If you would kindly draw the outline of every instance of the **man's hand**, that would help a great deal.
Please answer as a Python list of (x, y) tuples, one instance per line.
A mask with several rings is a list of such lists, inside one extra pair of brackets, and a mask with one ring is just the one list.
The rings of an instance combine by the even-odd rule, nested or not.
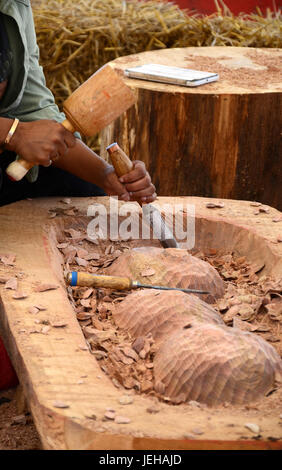
[(108, 195), (117, 195), (121, 200), (128, 201), (130, 200), (135, 201), (137, 200), (141, 202), (148, 203), (153, 202), (156, 198), (156, 187), (152, 184), (150, 176), (146, 169), (144, 162), (136, 160), (132, 162), (133, 164), (133, 169), (128, 173), (120, 178), (118, 178), (114, 171), (113, 167), (107, 167), (103, 188)]
[(6, 147), (7, 150), (10, 150), (15, 152), (27, 161), (44, 166), (49, 166), (52, 159), (56, 159), (65, 155), (70, 148), (74, 147), (76, 140), (73, 134), (64, 128), (60, 123), (50, 120), (37, 120), (39, 121), (27, 122), (20, 122), (10, 142)]

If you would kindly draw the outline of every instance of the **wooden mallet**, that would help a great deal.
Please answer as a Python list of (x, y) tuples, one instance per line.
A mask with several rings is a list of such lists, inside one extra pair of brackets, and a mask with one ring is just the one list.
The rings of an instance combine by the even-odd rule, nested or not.
[[(64, 102), (63, 109), (67, 119), (61, 123), (65, 128), (73, 133), (77, 131), (86, 136), (93, 136), (113, 121), (136, 102), (135, 96), (130, 88), (126, 85), (124, 81), (110, 65), (106, 64), (95, 73), (84, 83), (74, 91), (70, 97)], [(13, 162), (7, 167), (6, 172), (10, 178), (15, 181), (21, 180), (34, 164), (23, 159), (19, 158)]]

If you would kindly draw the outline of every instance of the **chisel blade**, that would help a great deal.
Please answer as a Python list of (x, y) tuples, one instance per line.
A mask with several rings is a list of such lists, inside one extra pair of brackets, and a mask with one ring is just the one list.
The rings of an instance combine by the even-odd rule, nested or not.
[[(138, 201), (142, 208), (144, 218), (152, 229), (155, 236), (159, 239), (161, 243), (164, 248), (180, 248), (172, 233), (165, 223), (158, 209), (150, 204), (145, 204), (140, 201)], [(113, 165), (115, 169), (116, 174), (120, 177), (129, 172), (133, 169), (133, 163), (116, 142), (115, 142), (110, 145), (106, 147), (111, 159)]]
[(161, 243), (164, 248), (179, 248), (179, 245), (175, 239), (171, 231), (165, 222), (159, 210), (151, 204), (142, 205), (142, 210), (144, 217), (147, 222), (151, 227), (155, 236), (159, 239)]
[(137, 287), (140, 288), (146, 288), (151, 289), (162, 290), (171, 291), (169, 290), (180, 291), (185, 293), (202, 294), (208, 294), (211, 292), (193, 289), (177, 288), (172, 287), (160, 286), (147, 285), (137, 282), (136, 283)]

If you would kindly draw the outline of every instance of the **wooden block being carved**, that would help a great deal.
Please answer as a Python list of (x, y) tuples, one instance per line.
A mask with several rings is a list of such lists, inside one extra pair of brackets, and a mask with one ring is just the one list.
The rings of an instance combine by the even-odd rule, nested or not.
[(208, 263), (192, 256), (185, 250), (170, 248), (164, 249), (163, 248), (137, 248), (124, 253), (108, 268), (107, 273), (113, 275), (120, 275), (130, 277), (144, 284), (194, 289), (207, 291), (211, 293), (206, 295), (197, 294), (204, 302), (212, 303), (217, 299), (223, 296), (224, 292), (224, 283), (215, 269)]
[(159, 195), (182, 196), (194, 195), (207, 197), (257, 200), (282, 210), (281, 187), (282, 170), (280, 162), (281, 148), (281, 120), (282, 88), (280, 63), (282, 58), (282, 50), (273, 48), (232, 47), (218, 46), (215, 47), (186, 47), (158, 49), (115, 59), (110, 64), (122, 74), (126, 68), (149, 64), (158, 64), (210, 72), (219, 74), (219, 81), (194, 88), (127, 78), (126, 82), (136, 93), (138, 106), (134, 106), (104, 129), (101, 134), (101, 156), (106, 154), (106, 146), (116, 140), (132, 160), (144, 160)]
[(213, 406), (225, 403), (238, 404), (246, 404), (257, 400), (267, 394), (274, 386), (276, 379), (281, 379), (282, 367), (282, 362), (278, 354), (273, 347), (260, 337), (252, 333), (224, 326), (208, 324), (177, 331), (163, 342), (156, 354), (154, 362), (155, 384), (155, 389), (169, 398), (175, 403), (185, 402), (193, 400)]
[(116, 305), (113, 313), (115, 321), (119, 327), (129, 332), (135, 338), (139, 336), (145, 336), (150, 332), (155, 340), (158, 344), (177, 330), (194, 325), (206, 323), (225, 325), (220, 315), (211, 306), (204, 302), (194, 295), (175, 291), (147, 290), (142, 290), (128, 295), (124, 300)]

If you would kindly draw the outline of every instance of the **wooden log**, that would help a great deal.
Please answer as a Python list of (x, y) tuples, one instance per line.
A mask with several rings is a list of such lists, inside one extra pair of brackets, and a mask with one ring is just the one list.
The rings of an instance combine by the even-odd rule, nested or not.
[(126, 82), (137, 94), (137, 104), (101, 132), (101, 154), (106, 157), (106, 146), (116, 140), (131, 159), (144, 160), (160, 196), (197, 196), (255, 200), (269, 204), (281, 210), (282, 206), (281, 190), (282, 182), (282, 167), (281, 163), (282, 89), (279, 67), (282, 57), (282, 49), (261, 49), (238, 47), (192, 47), (146, 52), (116, 59), (111, 64), (122, 74), (126, 68), (147, 63), (157, 63), (219, 73), (219, 81), (193, 88), (163, 84), (127, 78)]
[[(8, 254), (16, 255), (15, 266), (10, 266), (0, 263), (1, 276), (16, 275), (21, 289), (28, 297), (14, 300), (12, 291), (1, 285), (0, 297), (0, 332), (21, 383), (44, 449), (92, 449), (101, 450), (200, 449), (281, 449), (281, 440), (274, 441), (267, 438), (280, 436), (279, 416), (281, 404), (271, 400), (275, 394), (267, 398), (269, 406), (268, 412), (260, 418), (261, 440), (254, 440), (244, 429), (244, 423), (257, 421), (257, 409), (245, 410), (243, 414), (229, 408), (221, 413), (219, 425), (215, 425), (216, 416), (213, 417), (213, 424), (203, 436), (187, 437), (193, 421), (197, 427), (209, 422), (210, 410), (197, 408), (181, 405), (176, 407), (165, 403), (159, 404), (159, 413), (151, 414), (147, 410), (156, 403), (150, 396), (134, 395), (134, 402), (126, 407), (118, 402), (125, 390), (117, 389), (101, 370), (98, 362), (90, 353), (68, 298), (61, 265), (62, 261), (57, 248), (57, 234), (70, 225), (70, 216), (51, 219), (48, 211), (61, 205), (58, 198), (48, 198), (11, 204), (0, 209), (1, 228), (0, 247), (1, 258)], [(227, 201), (222, 209), (209, 209), (205, 206), (208, 200), (200, 198), (160, 198), (159, 203), (181, 203), (194, 204), (196, 208), (196, 248), (201, 250), (220, 247), (223, 251), (236, 253), (253, 263), (262, 263), (264, 267), (261, 272), (279, 279), (282, 269), (282, 244), (277, 242), (280, 231), (280, 224), (272, 221), (282, 216), (277, 210), (270, 208), (268, 213), (254, 214), (254, 208), (249, 202)], [(78, 210), (77, 215), (72, 221), (78, 228), (84, 216), (86, 227), (90, 219), (85, 217), (89, 204), (102, 203), (109, 210), (109, 198), (73, 198), (72, 202)], [(114, 408), (118, 414), (128, 417), (132, 421), (125, 425), (103, 421), (106, 408)], [(61, 328), (52, 327), (46, 332), (30, 333), (39, 324), (34, 321), (59, 321), (66, 325)], [(39, 293), (34, 289), (40, 283), (58, 285), (57, 289)], [(28, 309), (39, 302), (47, 309), (34, 314)], [(231, 422), (235, 427), (227, 427)], [(228, 441), (225, 437), (228, 428)]]

